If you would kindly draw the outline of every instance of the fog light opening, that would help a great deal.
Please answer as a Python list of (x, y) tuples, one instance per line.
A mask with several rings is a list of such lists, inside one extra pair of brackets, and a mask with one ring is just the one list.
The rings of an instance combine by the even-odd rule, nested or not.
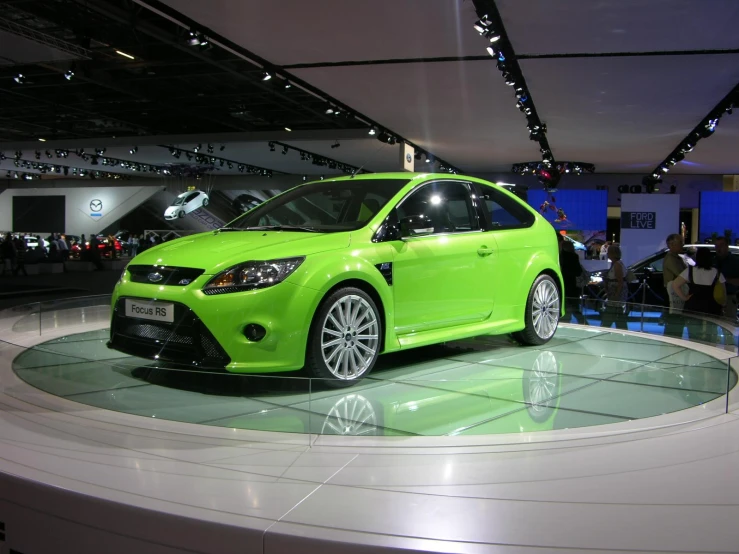
[(259, 342), (265, 337), (266, 333), (266, 329), (260, 325), (256, 324), (247, 324), (244, 329), (244, 334), (246, 338), (250, 341), (255, 342)]

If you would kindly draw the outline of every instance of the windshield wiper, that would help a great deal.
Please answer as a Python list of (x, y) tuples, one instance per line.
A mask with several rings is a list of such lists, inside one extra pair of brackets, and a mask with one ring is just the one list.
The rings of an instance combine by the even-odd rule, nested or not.
[(266, 225), (262, 226), (253, 226), (244, 228), (243, 230), (266, 231), (268, 230), (273, 231), (277, 231), (281, 230), (319, 233), (323, 232), (311, 227), (304, 226), (282, 225)]

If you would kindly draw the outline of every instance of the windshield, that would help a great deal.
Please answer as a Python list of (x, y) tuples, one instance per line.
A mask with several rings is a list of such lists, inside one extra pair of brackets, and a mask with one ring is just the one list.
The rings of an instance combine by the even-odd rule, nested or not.
[(408, 183), (409, 179), (358, 179), (333, 182), (316, 182), (297, 187), (261, 204), (229, 224), (228, 229), (243, 230), (269, 227), (284, 228), (300, 228), (323, 232), (334, 232), (355, 230), (362, 227), (396, 194)]
[(172, 206), (178, 206), (184, 204), (187, 196), (185, 195), (181, 196), (178, 196), (172, 204)]

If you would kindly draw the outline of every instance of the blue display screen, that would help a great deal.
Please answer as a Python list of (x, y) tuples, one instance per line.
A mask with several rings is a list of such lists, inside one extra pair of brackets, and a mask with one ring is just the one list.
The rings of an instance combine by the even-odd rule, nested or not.
[(739, 192), (717, 192), (700, 192), (699, 242), (704, 242), (714, 234), (722, 236), (730, 229), (732, 234), (731, 243), (739, 236)]
[(528, 203), (548, 220), (557, 230), (606, 230), (607, 221), (608, 193), (604, 190), (562, 190), (552, 193), (548, 193), (543, 190), (528, 190)]

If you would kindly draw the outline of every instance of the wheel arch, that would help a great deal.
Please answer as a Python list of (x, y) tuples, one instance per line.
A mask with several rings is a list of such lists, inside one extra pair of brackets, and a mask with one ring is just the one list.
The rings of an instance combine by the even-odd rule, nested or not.
[[(387, 332), (387, 317), (385, 304), (380, 294), (372, 284), (362, 279), (353, 277), (339, 281), (326, 290), (318, 302), (311, 319), (310, 328), (312, 330), (314, 324), (319, 310), (318, 309), (329, 296), (341, 288), (352, 287), (360, 289), (371, 297), (378, 309), (383, 332), (380, 334), (380, 353), (384, 352)], [(310, 341), (310, 332), (308, 339)]]

